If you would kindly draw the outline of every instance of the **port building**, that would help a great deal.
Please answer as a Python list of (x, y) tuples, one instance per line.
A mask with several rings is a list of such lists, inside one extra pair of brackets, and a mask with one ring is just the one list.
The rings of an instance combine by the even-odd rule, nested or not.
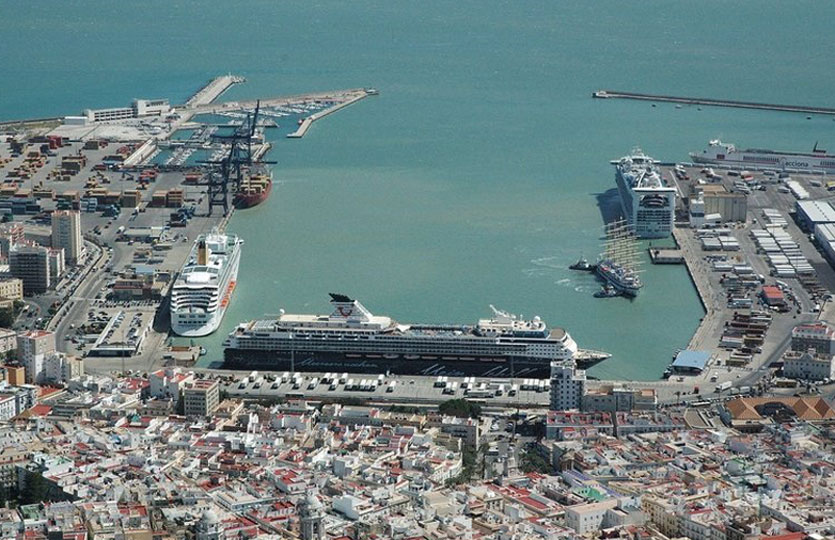
[[(744, 193), (730, 193), (721, 184), (696, 185), (690, 201), (691, 215), (695, 209), (700, 210), (700, 214), (705, 217), (718, 214), (721, 222), (745, 222), (747, 213), (747, 198)], [(696, 218), (694, 226), (701, 226)]]
[(169, 113), (171, 109), (168, 99), (135, 99), (130, 107), (125, 107), (98, 109), (84, 109), (82, 118), (87, 122), (92, 123), (132, 119), (153, 116), (161, 116)]
[(704, 371), (707, 366), (711, 356), (709, 352), (703, 351), (683, 350), (679, 351), (670, 367), (673, 373), (688, 374), (698, 374)]

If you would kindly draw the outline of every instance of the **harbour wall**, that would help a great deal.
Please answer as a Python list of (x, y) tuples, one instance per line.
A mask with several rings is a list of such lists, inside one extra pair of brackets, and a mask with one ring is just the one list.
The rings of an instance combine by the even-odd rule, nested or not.
[(209, 104), (213, 102), (233, 85), (245, 82), (245, 78), (229, 74), (214, 78), (201, 88), (186, 101), (185, 106), (190, 108)]
[(685, 97), (606, 90), (598, 90), (591, 95), (595, 98), (608, 99), (609, 98), (664, 102), (692, 105), (699, 105), (751, 109), (820, 114), (835, 115), (835, 108), (812, 106), (777, 104), (707, 98)]

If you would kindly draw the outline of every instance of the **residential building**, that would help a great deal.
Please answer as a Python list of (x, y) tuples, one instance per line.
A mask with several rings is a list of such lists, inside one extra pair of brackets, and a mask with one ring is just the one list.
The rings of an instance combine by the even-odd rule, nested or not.
[(51, 383), (66, 383), (71, 380), (82, 376), (84, 372), (84, 363), (83, 359), (67, 355), (63, 353), (54, 353), (46, 357), (44, 364), (44, 381)]
[(5, 393), (0, 390), (0, 421), (6, 421), (17, 415), (17, 399), (15, 395), (10, 393)]
[(26, 383), (25, 378), (25, 368), (22, 366), (6, 366), (2, 366), (5, 373), (5, 380), (9, 385), (14, 386), (18, 386), (22, 385)]
[(24, 242), (24, 229), (22, 224), (18, 222), (10, 222), (8, 223), (0, 223), (0, 255), (7, 259), (11, 246)]
[(219, 385), (217, 380), (195, 380), (197, 381), (185, 384), (182, 390), (184, 403), (184, 412), (186, 416), (208, 416), (214, 413), (218, 406), (219, 402)]
[(565, 515), (566, 525), (581, 535), (583, 535), (600, 530), (603, 526), (605, 517), (608, 511), (617, 507), (618, 503), (617, 499), (610, 499), (602, 501), (574, 506), (565, 508)]
[(16, 244), (11, 246), (9, 253), (9, 261), (10, 271), (13, 276), (22, 280), (24, 294), (29, 295), (42, 293), (49, 289), (51, 282), (49, 249), (41, 246)]
[(56, 210), (52, 215), (52, 248), (64, 248), (66, 263), (70, 265), (77, 265), (82, 258), (85, 250), (81, 231), (81, 225), (80, 212), (73, 210)]
[(6, 356), (10, 352), (16, 350), (17, 346), (17, 333), (13, 330), (4, 328), (0, 328), (0, 355)]
[(193, 373), (185, 374), (178, 368), (166, 368), (152, 372), (149, 376), (149, 380), (150, 386), (149, 390), (152, 397), (163, 399), (172, 399), (174, 403), (178, 402), (181, 391), (185, 385), (194, 381)]
[(581, 411), (628, 412), (634, 410), (654, 410), (657, 404), (657, 398), (654, 390), (650, 389), (633, 390), (621, 387), (606, 385), (586, 392), (581, 398)]
[(584, 370), (577, 369), (575, 362), (572, 359), (567, 361), (556, 361), (551, 363), (550, 410), (559, 410), (578, 409), (581, 405), (582, 396), (586, 394), (586, 386), (587, 380)]
[(807, 352), (799, 352), (791, 351), (784, 356), (783, 362), (783, 376), (788, 378), (817, 381), (835, 378), (835, 362), (833, 362), (834, 356), (826, 354), (819, 354), (814, 348), (810, 348)]
[(824, 321), (816, 321), (816, 322), (798, 325), (792, 330), (791, 339), (791, 350), (799, 352), (805, 352), (811, 349), (815, 350), (819, 355), (835, 355), (835, 329), (828, 323)]
[(63, 248), (49, 248), (48, 251), (49, 269), (50, 275), (50, 284), (53, 285), (57, 283), (60, 277), (64, 272), (66, 267), (65, 258), (65, 253)]
[(55, 335), (51, 332), (40, 330), (31, 330), (22, 333), (17, 336), (17, 341), (18, 359), (25, 368), (26, 382), (31, 384), (43, 382), (45, 377), (45, 364), (46, 358), (55, 352)]
[(0, 279), (0, 298), (14, 300), (19, 300), (23, 298), (23, 283), (21, 279), (17, 278), (7, 278), (5, 279)]

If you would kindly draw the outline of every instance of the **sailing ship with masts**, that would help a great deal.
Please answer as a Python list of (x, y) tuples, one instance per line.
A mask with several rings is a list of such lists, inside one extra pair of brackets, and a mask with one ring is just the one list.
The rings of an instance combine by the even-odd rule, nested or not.
[(640, 273), (636, 238), (633, 226), (621, 219), (606, 225), (605, 230), (606, 237), (603, 244), (603, 252), (595, 266), (595, 273), (610, 286), (623, 295), (631, 297), (637, 296), (643, 285), (639, 275)]

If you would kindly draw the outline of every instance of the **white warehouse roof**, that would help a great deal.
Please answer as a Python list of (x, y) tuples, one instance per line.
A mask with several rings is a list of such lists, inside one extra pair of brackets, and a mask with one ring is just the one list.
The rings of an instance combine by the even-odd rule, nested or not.
[(797, 211), (802, 214), (808, 222), (813, 224), (822, 223), (835, 223), (835, 209), (829, 201), (819, 200), (800, 200), (796, 202)]

